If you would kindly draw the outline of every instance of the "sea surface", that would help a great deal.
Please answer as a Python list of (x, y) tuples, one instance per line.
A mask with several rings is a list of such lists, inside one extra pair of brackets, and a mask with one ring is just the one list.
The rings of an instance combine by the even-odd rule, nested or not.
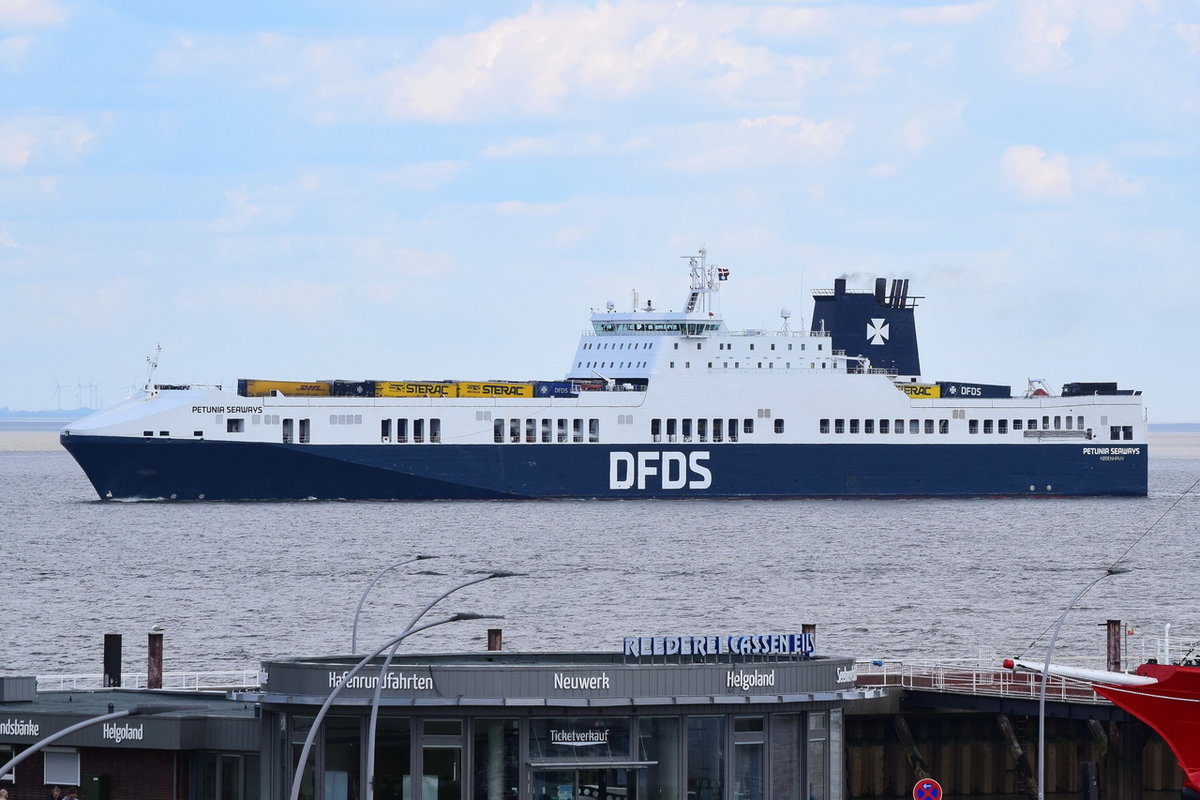
[(212, 503), (102, 502), (51, 432), (6, 431), (0, 440), (0, 673), (28, 675), (96, 674), (102, 671), (104, 633), (123, 633), (125, 674), (145, 672), (145, 635), (155, 624), (165, 627), (165, 670), (198, 671), (255, 668), (264, 659), (349, 652), (358, 597), (382, 568), (420, 553), (437, 558), (388, 571), (367, 598), (358, 628), (359, 651), (373, 650), (401, 631), (424, 604), (463, 581), (500, 569), (522, 574), (469, 587), (442, 602), (429, 618), (461, 612), (501, 615), (504, 619), (454, 623), (417, 635), (404, 646), (414, 651), (482, 650), (487, 627), (500, 627), (507, 650), (620, 650), (623, 636), (792, 632), (815, 623), (819, 653), (923, 663), (1044, 655), (1048, 630), (1077, 592), (1117, 561), (1133, 571), (1101, 580), (1069, 612), (1055, 651), (1056, 662), (1103, 665), (1106, 618), (1123, 620), (1133, 664), (1150, 655), (1169, 623), (1172, 642), (1200, 640), (1197, 541), (1200, 518), (1200, 434), (1162, 434), (1151, 437), (1150, 497), (1131, 499), (810, 500), (791, 501), (267, 502)]

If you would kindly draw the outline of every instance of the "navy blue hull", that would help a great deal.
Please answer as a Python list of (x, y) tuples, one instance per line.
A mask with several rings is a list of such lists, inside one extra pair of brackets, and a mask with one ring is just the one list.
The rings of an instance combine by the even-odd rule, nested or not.
[(399, 500), (577, 498), (1067, 496), (1146, 496), (1148, 486), (1147, 445), (1130, 443), (1108, 446), (1073, 444), (1013, 445), (734, 444), (638, 446), (586, 444), (416, 445), (304, 445), (63, 435), (60, 440), (85, 471), (101, 498), (161, 498), (185, 500), (328, 499), (394, 499)]

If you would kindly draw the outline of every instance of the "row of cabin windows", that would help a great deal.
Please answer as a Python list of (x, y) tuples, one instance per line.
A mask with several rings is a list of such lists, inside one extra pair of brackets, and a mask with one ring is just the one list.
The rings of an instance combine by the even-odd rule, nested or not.
[[(905, 434), (905, 419), (881, 419), (877, 421), (873, 419), (850, 419), (848, 427), (846, 419), (833, 419), (831, 425), (831, 419), (821, 419), (819, 423), (820, 433), (827, 434), (831, 432), (839, 434), (847, 433), (856, 434), (860, 433), (873, 434), (877, 432), (881, 434)], [(937, 433), (942, 434), (949, 434), (949, 420), (945, 419), (936, 420), (930, 419), (909, 419), (907, 427), (908, 433), (915, 435), (920, 433), (931, 434)]]
[[(440, 443), (442, 438), (441, 425), (441, 420), (437, 418), (423, 419), (398, 418), (394, 420), (395, 443)], [(380, 426), (381, 442), (392, 442), (393, 419), (382, 419)]]
[[(720, 362), (720, 368), (726, 369), (730, 367), (730, 361)], [(684, 369), (691, 369), (691, 363), (689, 360), (682, 363)], [(784, 362), (783, 369), (792, 369), (792, 362)], [(732, 363), (734, 369), (741, 369), (739, 360)], [(707, 364), (707, 369), (713, 369), (716, 362), (709, 361)], [(756, 363), (756, 369), (762, 369), (765, 363), (760, 361)], [(816, 369), (816, 362), (809, 362), (808, 369)], [(774, 362), (765, 362), (769, 370), (774, 368)], [(669, 364), (669, 368), (676, 369), (676, 362), (672, 361)], [(821, 368), (827, 368), (826, 362), (821, 362)], [(749, 361), (746, 368), (750, 368), (750, 363)]]
[(644, 361), (640, 362), (583, 362), (577, 362), (577, 368), (637, 368), (645, 368), (648, 363)]
[[(718, 343), (718, 350), (733, 350), (733, 343)], [(787, 351), (793, 351), (793, 343), (787, 343)], [(819, 352), (823, 350), (823, 343), (818, 343), (816, 348)], [(776, 350), (776, 344), (772, 343), (768, 347), (772, 351)], [(806, 344), (801, 343), (799, 350), (806, 351)], [(755, 343), (749, 343), (749, 350), (755, 350)], [(702, 343), (696, 343), (696, 350), (702, 349)], [(679, 343), (674, 343), (674, 349), (678, 350), (680, 346)]]
[(582, 349), (652, 349), (653, 343), (643, 342), (645, 343), (633, 342), (613, 342), (609, 343), (585, 343)]
[(538, 443), (581, 443), (585, 441), (596, 444), (600, 441), (599, 420), (594, 418), (586, 420), (586, 435), (585, 431), (585, 420), (580, 418), (569, 419), (563, 418), (552, 419), (548, 418), (504, 419), (494, 419), (493, 432), (495, 443)]
[[(1052, 416), (1046, 415), (1041, 418), (1040, 430), (1085, 430), (1083, 416)], [(984, 419), (981, 431), (985, 434), (997, 433), (1006, 434), (1009, 429), (1009, 420), (1005, 419), (994, 420)], [(1033, 431), (1039, 430), (1039, 420), (1035, 418), (1030, 418), (1026, 420), (1016, 419), (1011, 420), (1011, 430), (1016, 431), (1026, 430)], [(977, 435), (980, 431), (980, 421), (973, 419), (968, 421), (968, 432)]]
[[(689, 418), (681, 419), (670, 418), (665, 420), (654, 418), (651, 422), (650, 430), (652, 441), (661, 442), (664, 436), (667, 442), (691, 442), (695, 436), (696, 441), (707, 442), (738, 441), (739, 433), (753, 434), (755, 429), (755, 420), (749, 417), (740, 421), (736, 418), (726, 419), (715, 418), (711, 420), (704, 418), (694, 420)], [(783, 418), (777, 418), (772, 421), (775, 434), (783, 434), (785, 426)]]

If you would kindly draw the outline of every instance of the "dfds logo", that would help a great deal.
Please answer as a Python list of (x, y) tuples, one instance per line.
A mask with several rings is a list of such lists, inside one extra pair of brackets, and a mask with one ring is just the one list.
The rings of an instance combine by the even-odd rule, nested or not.
[(646, 489), (649, 482), (651, 489), (660, 488), (664, 490), (687, 489), (706, 489), (712, 485), (712, 473), (704, 463), (711, 457), (709, 451), (697, 451), (689, 453), (674, 451), (642, 451), (635, 453), (617, 451), (610, 453), (610, 471), (609, 488), (613, 490)]

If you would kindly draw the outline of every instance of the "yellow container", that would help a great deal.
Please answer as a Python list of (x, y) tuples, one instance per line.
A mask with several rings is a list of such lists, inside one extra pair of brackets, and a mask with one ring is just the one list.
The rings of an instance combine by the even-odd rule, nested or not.
[(278, 381), (247, 379), (239, 380), (239, 394), (248, 397), (258, 397), (269, 396), (274, 390), (285, 396), (296, 397), (330, 396), (331, 390), (331, 382), (312, 381), (308, 382)]
[(895, 386), (907, 394), (911, 397), (921, 399), (935, 399), (941, 397), (940, 387), (936, 384), (924, 384), (902, 383)]
[(446, 382), (427, 382), (408, 381), (404, 382), (390, 381), (376, 381), (376, 397), (458, 397), (458, 384)]
[(532, 398), (534, 394), (534, 383), (500, 382), (488, 382), (484, 383), (470, 382), (461, 382), (457, 384), (459, 397), (492, 398)]

